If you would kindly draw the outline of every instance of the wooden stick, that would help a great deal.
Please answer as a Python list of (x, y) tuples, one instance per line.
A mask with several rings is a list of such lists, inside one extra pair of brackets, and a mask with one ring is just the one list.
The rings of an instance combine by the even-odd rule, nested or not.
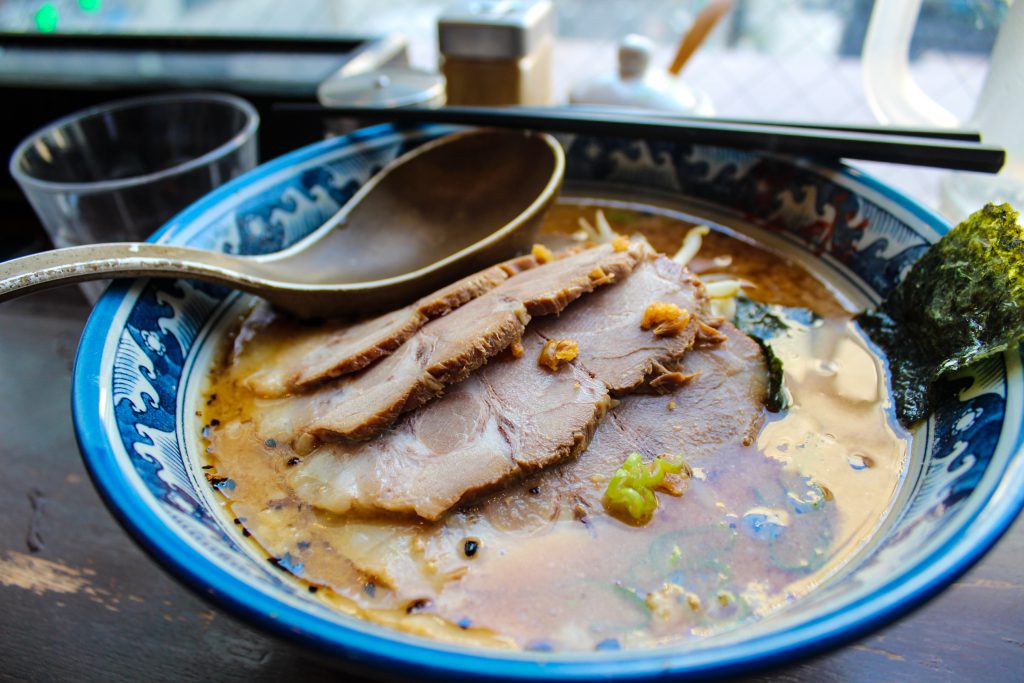
[(684, 35), (678, 46), (675, 56), (668, 70), (671, 75), (675, 76), (679, 74), (687, 62), (706, 39), (715, 26), (732, 8), (735, 0), (711, 0), (697, 15), (691, 27)]

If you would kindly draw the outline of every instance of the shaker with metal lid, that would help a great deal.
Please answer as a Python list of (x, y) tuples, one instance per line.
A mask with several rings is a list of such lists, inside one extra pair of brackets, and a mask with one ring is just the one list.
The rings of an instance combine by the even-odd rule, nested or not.
[[(444, 77), (439, 74), (400, 65), (395, 65), (347, 75), (336, 75), (322, 82), (318, 88), (317, 97), (320, 104), (327, 107), (345, 107), (356, 106), (402, 108), (409, 107), (442, 107), (445, 103)], [(358, 128), (360, 123), (357, 119), (346, 117), (331, 117), (324, 121), (324, 132), (328, 137), (346, 134)]]
[(528, 104), (543, 105), (551, 103), (551, 72), (554, 14), (550, 0), (478, 0), (460, 3), (446, 10), (438, 19), (439, 46), (442, 58), (442, 69), (447, 81), (447, 102), (456, 105), (497, 105)]
[(433, 107), (444, 105), (444, 79), (438, 74), (403, 66), (389, 66), (375, 70), (326, 80), (320, 84), (317, 94), (319, 102), (325, 106), (370, 106), (399, 108), (416, 106)]

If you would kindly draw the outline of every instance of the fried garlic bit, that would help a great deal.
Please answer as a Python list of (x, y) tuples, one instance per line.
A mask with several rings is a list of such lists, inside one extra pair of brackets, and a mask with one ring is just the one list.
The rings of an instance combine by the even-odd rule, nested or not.
[(665, 372), (647, 382), (651, 388), (661, 393), (665, 393), (677, 389), (695, 378), (700, 373), (685, 373), (677, 371)]
[(619, 235), (611, 241), (611, 245), (615, 252), (621, 252), (625, 251), (629, 249), (630, 243), (629, 239), (623, 236)]
[(664, 322), (659, 324), (654, 328), (653, 332), (655, 336), (677, 336), (688, 326), (690, 319), (690, 314), (684, 311), (685, 314), (673, 320)]
[(641, 329), (647, 330), (652, 329), (655, 336), (675, 336), (685, 330), (691, 319), (690, 313), (674, 304), (663, 302), (655, 302), (647, 307), (643, 315), (640, 325)]
[(728, 340), (727, 336), (720, 332), (713, 326), (703, 321), (699, 321), (697, 334), (695, 344), (695, 348), (704, 348), (710, 346), (716, 346), (725, 342)]
[(538, 359), (538, 364), (553, 372), (557, 371), (564, 364), (575, 359), (578, 355), (578, 344), (574, 341), (570, 339), (548, 340), (540, 352)]
[(657, 589), (646, 594), (644, 602), (646, 606), (655, 620), (663, 622), (675, 621), (680, 619), (684, 616), (681, 612), (681, 606), (685, 601), (689, 607), (686, 597), (688, 592), (681, 585), (667, 582)]
[(525, 350), (523, 345), (520, 341), (516, 341), (511, 344), (509, 348), (511, 353), (514, 358), (521, 358), (524, 354)]
[(611, 283), (614, 281), (614, 275), (606, 272), (600, 266), (596, 266), (588, 275), (590, 280), (595, 286), (599, 286)]
[(544, 264), (553, 260), (553, 253), (549, 248), (542, 244), (537, 243), (533, 245), (531, 254), (539, 264)]

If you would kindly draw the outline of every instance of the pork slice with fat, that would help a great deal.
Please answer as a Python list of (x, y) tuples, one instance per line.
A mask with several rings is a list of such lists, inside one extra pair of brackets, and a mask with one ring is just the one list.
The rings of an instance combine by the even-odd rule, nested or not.
[[(613, 393), (627, 392), (638, 386), (660, 365), (669, 363), (682, 356), (693, 346), (700, 319), (708, 316), (708, 302), (704, 287), (697, 278), (684, 267), (662, 255), (647, 256), (625, 283), (618, 287), (605, 289), (590, 296), (584, 305), (572, 307), (557, 318), (537, 321), (535, 329), (546, 338), (569, 338), (577, 342), (579, 349), (579, 360), (587, 370), (604, 382)], [(691, 316), (688, 325), (676, 333), (659, 336), (650, 329), (642, 329), (640, 323), (648, 306), (660, 302), (669, 303), (677, 306)]]
[(554, 372), (543, 369), (534, 360), (546, 342), (531, 332), (523, 339), (524, 357), (518, 359), (507, 353), (455, 386), (441, 399), (409, 415), (375, 440), (362, 443), (326, 443), (308, 456), (289, 474), (289, 481), (301, 499), (320, 508), (339, 513), (355, 510), (383, 510), (410, 513), (434, 520), (467, 495), (491, 487), (515, 474), (574, 456), (584, 449), (609, 403), (606, 387), (573, 364)]
[[(543, 534), (545, 526), (561, 522), (564, 529), (603, 534), (602, 526), (579, 524), (578, 520), (604, 514), (601, 500), (609, 477), (632, 450), (642, 452), (646, 461), (661, 453), (682, 453), (694, 468), (706, 468), (711, 486), (705, 491), (703, 482), (691, 482), (683, 497), (713, 496), (707, 506), (712, 508), (723, 481), (714, 482), (716, 476), (742, 480), (751, 465), (751, 477), (762, 476), (771, 469), (744, 461), (753, 454), (740, 445), (755, 434), (763, 420), (763, 404), (767, 387), (767, 372), (759, 347), (727, 323), (719, 329), (728, 338), (724, 344), (695, 348), (683, 360), (687, 373), (701, 373), (666, 396), (628, 395), (604, 417), (585, 451), (578, 457), (505, 486), (428, 526), (415, 518), (405, 522), (391, 518), (347, 519), (340, 527), (349, 532), (338, 538), (337, 550), (363, 572), (403, 592), (409, 600), (437, 590), (468, 561), (460, 552), (462, 539), (477, 538), (485, 548), (498, 549), (494, 531), (562, 543), (566, 537), (561, 533)], [(533, 551), (545, 547), (543, 542), (527, 546)], [(675, 410), (667, 410), (668, 401), (674, 401)], [(761, 482), (752, 481), (752, 490)]]
[(640, 246), (620, 251), (606, 244), (531, 269), (447, 314), (426, 324), (393, 354), (358, 374), (348, 376), (305, 394), (264, 402), (259, 407), (262, 434), (268, 438), (292, 440), (307, 433), (323, 439), (366, 439), (380, 433), (402, 413), (409, 411), (440, 395), (446, 386), (464, 379), (489, 359), (519, 339), (532, 316), (556, 314), (573, 301), (601, 286), (626, 280), (641, 258)]
[(693, 378), (667, 395), (635, 394), (624, 396), (599, 425), (588, 447), (578, 458), (545, 470), (516, 483), (506, 494), (496, 494), (480, 507), (479, 513), (496, 527), (526, 530), (562, 517), (578, 517), (601, 512), (603, 494), (609, 478), (632, 451), (640, 452), (647, 462), (659, 455), (682, 456), (690, 465), (699, 467), (729, 455), (728, 449), (750, 444), (764, 420), (764, 403), (768, 386), (767, 368), (760, 348), (746, 335), (726, 322), (718, 329), (725, 337), (724, 343), (692, 350), (683, 358), (681, 371)]
[[(459, 501), (508, 480), (575, 457), (586, 446), (595, 425), (607, 408), (609, 384), (601, 374), (616, 380), (635, 375), (637, 384), (658, 360), (676, 359), (692, 345), (694, 335), (671, 339), (654, 337), (650, 331), (634, 335), (650, 296), (700, 310), (703, 293), (692, 277), (677, 265), (658, 267), (658, 260), (648, 260), (621, 284), (594, 294), (542, 328), (556, 338), (570, 337), (585, 328), (603, 330), (602, 321), (608, 311), (634, 307), (627, 324), (616, 320), (601, 334), (583, 337), (579, 358), (553, 372), (539, 366), (538, 359), (546, 340), (531, 327), (523, 341), (521, 357), (508, 356), (495, 360), (437, 401), (411, 415), (377, 439), (359, 446), (326, 444), (292, 477), (300, 496), (316, 506), (340, 512), (353, 508), (412, 512), (433, 520)], [(592, 357), (603, 372), (595, 377), (584, 359)], [(585, 315), (599, 296), (602, 301), (587, 319)]]
[(479, 271), (439, 290), (409, 305), (382, 315), (356, 322), (340, 320), (331, 321), (317, 328), (300, 331), (296, 339), (274, 358), (245, 379), (247, 387), (261, 397), (277, 397), (303, 390), (329, 379), (358, 371), (392, 353), (430, 320), (447, 314), (499, 285), (510, 278), (537, 265), (534, 256), (522, 256)]

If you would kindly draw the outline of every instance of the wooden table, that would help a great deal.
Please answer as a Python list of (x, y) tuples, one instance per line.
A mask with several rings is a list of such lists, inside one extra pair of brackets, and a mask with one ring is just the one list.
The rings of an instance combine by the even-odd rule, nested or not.
[[(199, 599), (165, 573), (129, 539), (100, 501), (78, 455), (69, 413), (70, 374), (77, 341), (89, 310), (76, 288), (66, 288), (0, 304), (0, 461), (4, 465), (0, 494), (0, 680), (201, 681), (346, 680), (306, 652), (237, 621)], [(793, 665), (752, 680), (871, 681), (1021, 680), (1024, 670), (1024, 524), (1019, 520), (991, 553), (955, 585), (912, 616), (860, 642), (823, 657)]]

